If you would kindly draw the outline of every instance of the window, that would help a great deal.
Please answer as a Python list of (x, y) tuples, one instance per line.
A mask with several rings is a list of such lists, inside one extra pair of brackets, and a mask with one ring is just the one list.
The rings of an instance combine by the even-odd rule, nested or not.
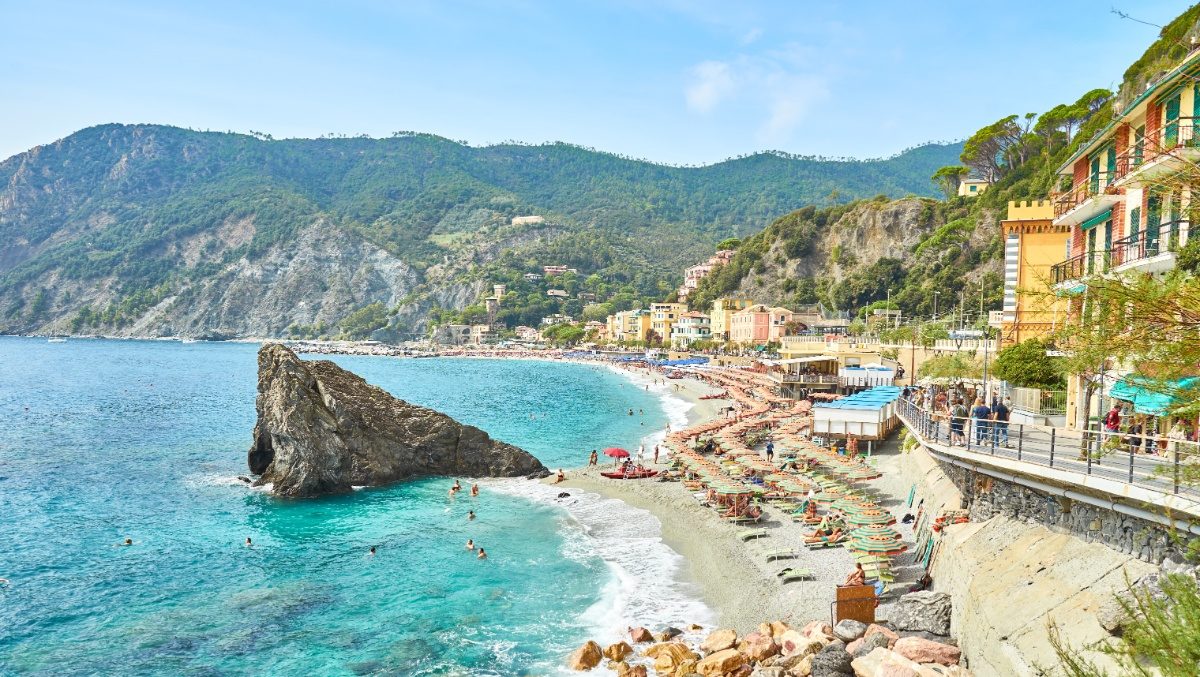
[(1179, 142), (1180, 92), (1176, 92), (1168, 99), (1164, 103), (1164, 112), (1165, 122), (1163, 132), (1163, 148), (1168, 149), (1172, 148)]
[(969, 191), (972, 192), (976, 192), (977, 190), (977, 186), (973, 185), (969, 186)]
[(1134, 149), (1132, 166), (1137, 167), (1141, 165), (1144, 157), (1145, 139), (1145, 125), (1141, 125), (1134, 130)]

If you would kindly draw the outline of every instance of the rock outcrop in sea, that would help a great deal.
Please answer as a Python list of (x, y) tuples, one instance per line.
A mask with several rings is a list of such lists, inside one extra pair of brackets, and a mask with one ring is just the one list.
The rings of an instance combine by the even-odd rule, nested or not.
[(265, 344), (258, 353), (257, 419), (248, 456), (249, 470), (258, 476), (255, 485), (272, 485), (272, 492), (280, 496), (305, 497), (348, 492), (355, 486), (377, 486), (412, 478), (441, 475), (476, 477), (546, 476), (550, 473), (536, 458), (515, 446), (495, 440), (478, 428), (461, 424), (445, 414), (398, 399), (330, 361), (303, 361), (281, 344)]

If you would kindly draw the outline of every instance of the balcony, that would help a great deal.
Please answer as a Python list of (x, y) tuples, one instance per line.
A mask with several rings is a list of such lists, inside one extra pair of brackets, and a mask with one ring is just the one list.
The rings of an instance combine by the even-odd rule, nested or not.
[(1054, 225), (1076, 226), (1110, 209), (1120, 201), (1121, 197), (1103, 174), (1094, 183), (1091, 177), (1074, 186), (1070, 190), (1052, 195), (1054, 210)]
[(1081, 254), (1072, 257), (1051, 267), (1051, 286), (1056, 289), (1065, 288), (1073, 286), (1083, 279), (1089, 271), (1089, 262), (1095, 258), (1087, 254)]
[(1116, 157), (1115, 183), (1124, 189), (1142, 187), (1147, 183), (1179, 172), (1200, 161), (1200, 135), (1195, 134), (1200, 118), (1186, 117), (1161, 128), (1154, 137), (1146, 138), (1140, 146), (1135, 144)]
[(1116, 241), (1113, 246), (1113, 272), (1136, 271), (1146, 273), (1158, 273), (1167, 271), (1175, 267), (1175, 253), (1187, 241), (1188, 225), (1186, 221), (1176, 220), (1152, 229), (1143, 231)]
[(810, 374), (791, 372), (772, 371), (767, 374), (768, 378), (781, 385), (787, 384), (822, 385), (836, 385), (840, 384), (840, 379), (838, 375), (820, 373)]

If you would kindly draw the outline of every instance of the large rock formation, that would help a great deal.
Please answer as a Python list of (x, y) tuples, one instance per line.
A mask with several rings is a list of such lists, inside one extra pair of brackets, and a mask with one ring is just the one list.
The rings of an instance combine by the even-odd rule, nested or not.
[(485, 432), (427, 408), (409, 404), (328, 361), (301, 361), (291, 350), (279, 344), (265, 344), (258, 354), (259, 371), (256, 424), (253, 444), (248, 454), (249, 471), (259, 475), (256, 485), (271, 484), (275, 495), (303, 497), (351, 491), (352, 486), (375, 486), (410, 478), (435, 475), (482, 476), (544, 476), (549, 473), (537, 459), (519, 448), (490, 438)]

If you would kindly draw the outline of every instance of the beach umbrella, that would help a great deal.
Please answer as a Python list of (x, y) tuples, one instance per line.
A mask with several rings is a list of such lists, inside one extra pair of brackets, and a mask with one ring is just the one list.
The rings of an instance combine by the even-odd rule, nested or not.
[(626, 458), (630, 455), (628, 451), (624, 449), (615, 447), (610, 447), (603, 451), (604, 455), (615, 458)]
[(899, 538), (899, 534), (893, 527), (883, 524), (870, 524), (856, 528), (850, 532), (851, 537), (866, 537), (874, 535), (890, 535)]
[(857, 526), (863, 526), (871, 524), (877, 524), (890, 525), (896, 522), (895, 518), (889, 513), (878, 510), (865, 510), (850, 515), (847, 520), (850, 525)]
[(861, 552), (874, 555), (897, 555), (907, 551), (907, 546), (902, 543), (898, 536), (890, 536), (886, 533), (856, 538), (851, 538), (845, 547), (851, 552)]

